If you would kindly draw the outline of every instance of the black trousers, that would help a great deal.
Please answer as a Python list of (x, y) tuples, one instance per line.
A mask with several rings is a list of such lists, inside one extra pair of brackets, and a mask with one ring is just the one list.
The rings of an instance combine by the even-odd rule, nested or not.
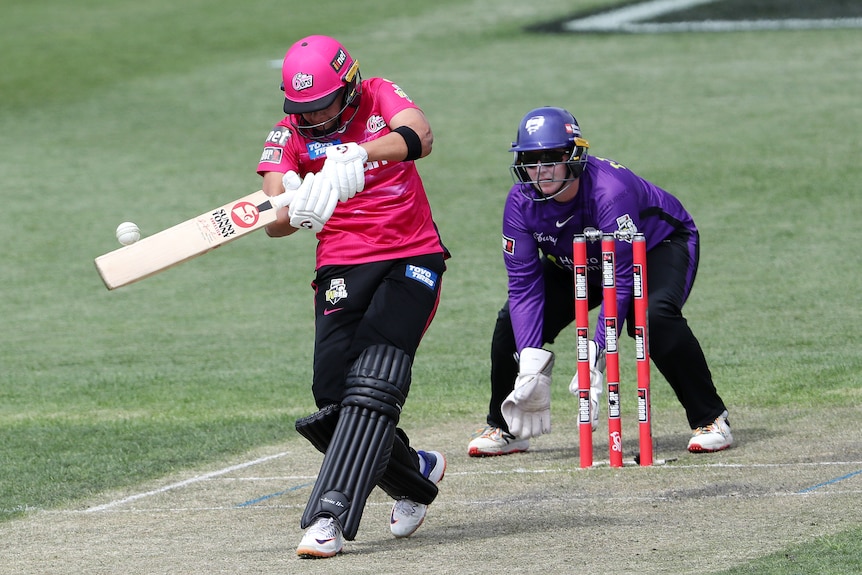
[[(647, 253), (647, 266), (649, 343), (652, 362), (668, 382), (685, 410), (689, 425), (693, 428), (709, 424), (726, 409), (715, 388), (707, 362), (699, 342), (681, 312), (698, 266), (696, 248), (692, 259), (688, 245), (690, 237), (686, 232), (673, 235)], [(491, 395), (487, 420), (489, 425), (508, 429), (500, 409), (502, 402), (513, 389), (518, 370), (515, 339), (507, 302), (499, 312), (492, 338), (491, 353)], [(545, 298), (543, 340), (545, 344), (552, 344), (561, 331), (574, 321), (574, 301), (573, 272), (562, 268), (544, 257)], [(602, 297), (601, 286), (590, 284), (588, 294), (590, 310), (600, 305)], [(629, 336), (633, 336), (633, 308), (626, 311), (626, 323)]]
[(387, 344), (401, 349), (413, 360), (421, 340), (436, 313), (445, 266), (442, 253), (404, 259), (383, 261), (351, 266), (325, 266), (319, 269), (312, 285), (315, 291), (315, 329), (314, 370), (312, 390), (318, 408), (341, 403), (348, 371), (363, 350), (374, 344)]
[[(411, 366), (421, 340), (436, 313), (445, 266), (443, 254), (433, 254), (400, 259), (348, 266), (324, 266), (318, 270), (312, 286), (315, 292), (315, 340), (312, 391), (318, 409), (341, 404), (346, 391), (348, 372), (364, 350), (378, 343), (399, 348), (410, 358)], [(430, 504), (438, 492), (419, 471), (418, 456), (403, 429), (396, 428), (393, 435), (380, 434), (380, 440), (391, 437), (391, 445), (370, 446), (369, 453), (381, 453), (381, 461), (386, 461), (386, 469), (379, 485), (393, 497), (407, 497)], [(318, 449), (325, 448), (327, 453), (321, 472), (332, 469), (326, 465), (330, 457), (343, 457), (344, 442), (330, 437), (321, 442), (311, 441)], [(303, 521), (310, 520), (317, 511), (318, 499), (309, 502)], [(345, 537), (352, 539), (358, 524), (351, 521)], [(406, 398), (410, 384), (409, 380), (405, 383), (395, 382)], [(330, 453), (331, 441), (337, 441), (337, 451)], [(365, 506), (364, 494), (353, 504)], [(332, 481), (334, 476), (319, 477), (319, 481)], [(357, 462), (364, 465), (377, 465), (371, 460)], [(332, 432), (337, 432), (336, 424), (332, 424)], [(325, 491), (327, 485), (318, 486)]]

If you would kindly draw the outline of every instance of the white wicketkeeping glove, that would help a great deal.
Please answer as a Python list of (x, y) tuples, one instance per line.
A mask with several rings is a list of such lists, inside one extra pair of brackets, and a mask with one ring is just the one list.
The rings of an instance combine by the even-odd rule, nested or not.
[(514, 389), (502, 403), (501, 410), (512, 435), (524, 439), (541, 435), (551, 431), (550, 413), (551, 377), (555, 354), (547, 350), (536, 348), (525, 348), (520, 352), (519, 370)]
[[(300, 186), (294, 193), (294, 197), (289, 206), (290, 223), (293, 227), (309, 229), (319, 233), (334, 212), (338, 199), (338, 193), (333, 189), (329, 180), (323, 173), (308, 173)], [(285, 180), (291, 172), (287, 173), (284, 178)]]
[[(594, 431), (598, 428), (599, 403), (604, 387), (604, 373), (606, 365), (605, 350), (599, 349), (597, 345), (594, 341), (590, 340), (588, 343), (590, 371), (590, 412), (591, 416), (592, 430)], [(578, 397), (579, 386), (578, 385), (578, 375), (576, 374), (571, 381), (569, 387), (569, 392)]]
[(328, 176), (333, 186), (338, 192), (339, 201), (346, 201), (364, 189), (365, 179), (365, 164), (368, 158), (366, 150), (354, 142), (330, 146), (325, 150), (327, 158), (321, 171)]

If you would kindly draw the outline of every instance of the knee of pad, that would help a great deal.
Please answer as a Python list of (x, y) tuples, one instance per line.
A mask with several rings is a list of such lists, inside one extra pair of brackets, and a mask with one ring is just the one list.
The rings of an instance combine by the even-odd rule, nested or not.
[(340, 404), (331, 404), (318, 411), (295, 422), (295, 428), (298, 433), (304, 437), (319, 451), (325, 453), (332, 439), (339, 417)]
[(375, 345), (364, 350), (349, 371), (346, 382), (347, 391), (341, 405), (344, 407), (355, 406), (384, 414), (397, 423), (410, 386), (412, 362), (410, 357), (401, 349), (387, 345)]

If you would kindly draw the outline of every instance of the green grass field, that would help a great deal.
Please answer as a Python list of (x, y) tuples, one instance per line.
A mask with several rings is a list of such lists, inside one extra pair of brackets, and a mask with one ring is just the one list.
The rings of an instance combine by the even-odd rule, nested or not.
[[(361, 61), (363, 75), (391, 77), (423, 107), (436, 133), (434, 153), (419, 163), (443, 238), (453, 253), (440, 310), (418, 356), (406, 416), (412, 426), (480, 425), (485, 419), (489, 337), (506, 289), (498, 240), (502, 202), (510, 184), (508, 147), (522, 113), (541, 105), (563, 105), (575, 113), (595, 155), (613, 158), (678, 195), (691, 210), (703, 234), (701, 270), (687, 313), (706, 351), (725, 402), (756, 410), (814, 411), (827, 418), (835, 407), (862, 407), (859, 278), (862, 204), (856, 194), (862, 171), (862, 109), (859, 105), (862, 39), (858, 30), (646, 35), (527, 34), (522, 27), (612, 2), (548, 0), (539, 7), (514, 0), (441, 0), (431, 3), (380, 1), (368, 7), (356, 2), (107, 1), (9, 0), (0, 19), (0, 189), (5, 207), (0, 212), (0, 318), (0, 519), (13, 522), (33, 511), (48, 509), (294, 437), (293, 420), (314, 410), (310, 389), (314, 239), (309, 233), (278, 242), (256, 234), (194, 261), (114, 293), (103, 289), (92, 258), (116, 247), (115, 226), (131, 219), (148, 235), (259, 188), (255, 170), (263, 140), (281, 112), (280, 72), (271, 66), (295, 39), (314, 32), (335, 35)], [(842, 572), (843, 558), (862, 555), (858, 529), (805, 544), (726, 573), (799, 573), (799, 558)], [(576, 368), (571, 333), (557, 341), (555, 408), (563, 417), (575, 411), (562, 382)], [(657, 412), (680, 409), (664, 381), (657, 381), (653, 406)]]

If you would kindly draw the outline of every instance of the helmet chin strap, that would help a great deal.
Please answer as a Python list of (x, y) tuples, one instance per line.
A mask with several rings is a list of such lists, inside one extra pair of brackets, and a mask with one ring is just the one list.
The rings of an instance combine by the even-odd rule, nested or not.
[[(339, 134), (344, 132), (359, 110), (359, 93), (349, 102), (343, 101), (342, 107), (336, 115), (322, 122), (312, 125), (294, 125), (295, 128), (309, 138), (317, 141), (330, 139)], [(334, 121), (334, 126), (330, 129), (325, 129), (324, 125)], [(348, 109), (352, 109), (349, 114), (346, 120), (343, 118)], [(346, 94), (344, 98), (346, 101)]]
[(549, 195), (544, 194), (541, 190), (540, 186), (537, 182), (530, 184), (539, 195), (538, 197), (529, 197), (532, 201), (539, 202), (545, 202), (553, 199), (567, 191), (571, 185), (579, 180), (580, 174), (576, 174), (570, 165), (569, 170), (571, 178), (564, 180), (559, 190)]
[[(529, 191), (522, 186), (519, 190), (522, 195), (533, 202), (543, 202), (554, 199), (568, 190), (572, 184), (578, 181), (582, 173), (580, 166), (575, 166), (570, 162), (565, 162), (568, 172), (568, 176), (563, 179), (546, 180), (546, 182), (560, 182), (560, 188), (556, 191), (550, 194), (542, 193), (541, 184), (539, 180), (529, 178), (525, 167), (516, 163), (511, 166), (511, 172), (516, 183), (525, 184), (529, 189)], [(540, 165), (536, 164), (533, 167)]]
[(565, 180), (562, 185), (560, 189), (552, 194), (548, 195), (544, 194), (541, 190), (539, 184), (533, 184), (540, 196), (536, 198), (530, 198), (534, 201), (539, 202), (543, 202), (551, 200), (568, 190), (571, 185), (575, 180)]
[[(341, 116), (344, 110), (343, 109), (334, 116), (322, 122), (315, 124), (295, 125), (295, 128), (308, 138), (316, 140), (324, 140), (332, 137), (342, 131), (346, 127), (346, 123), (341, 121)], [(332, 128), (326, 130), (325, 126), (331, 122), (334, 122)], [(304, 115), (302, 120), (305, 120)]]

